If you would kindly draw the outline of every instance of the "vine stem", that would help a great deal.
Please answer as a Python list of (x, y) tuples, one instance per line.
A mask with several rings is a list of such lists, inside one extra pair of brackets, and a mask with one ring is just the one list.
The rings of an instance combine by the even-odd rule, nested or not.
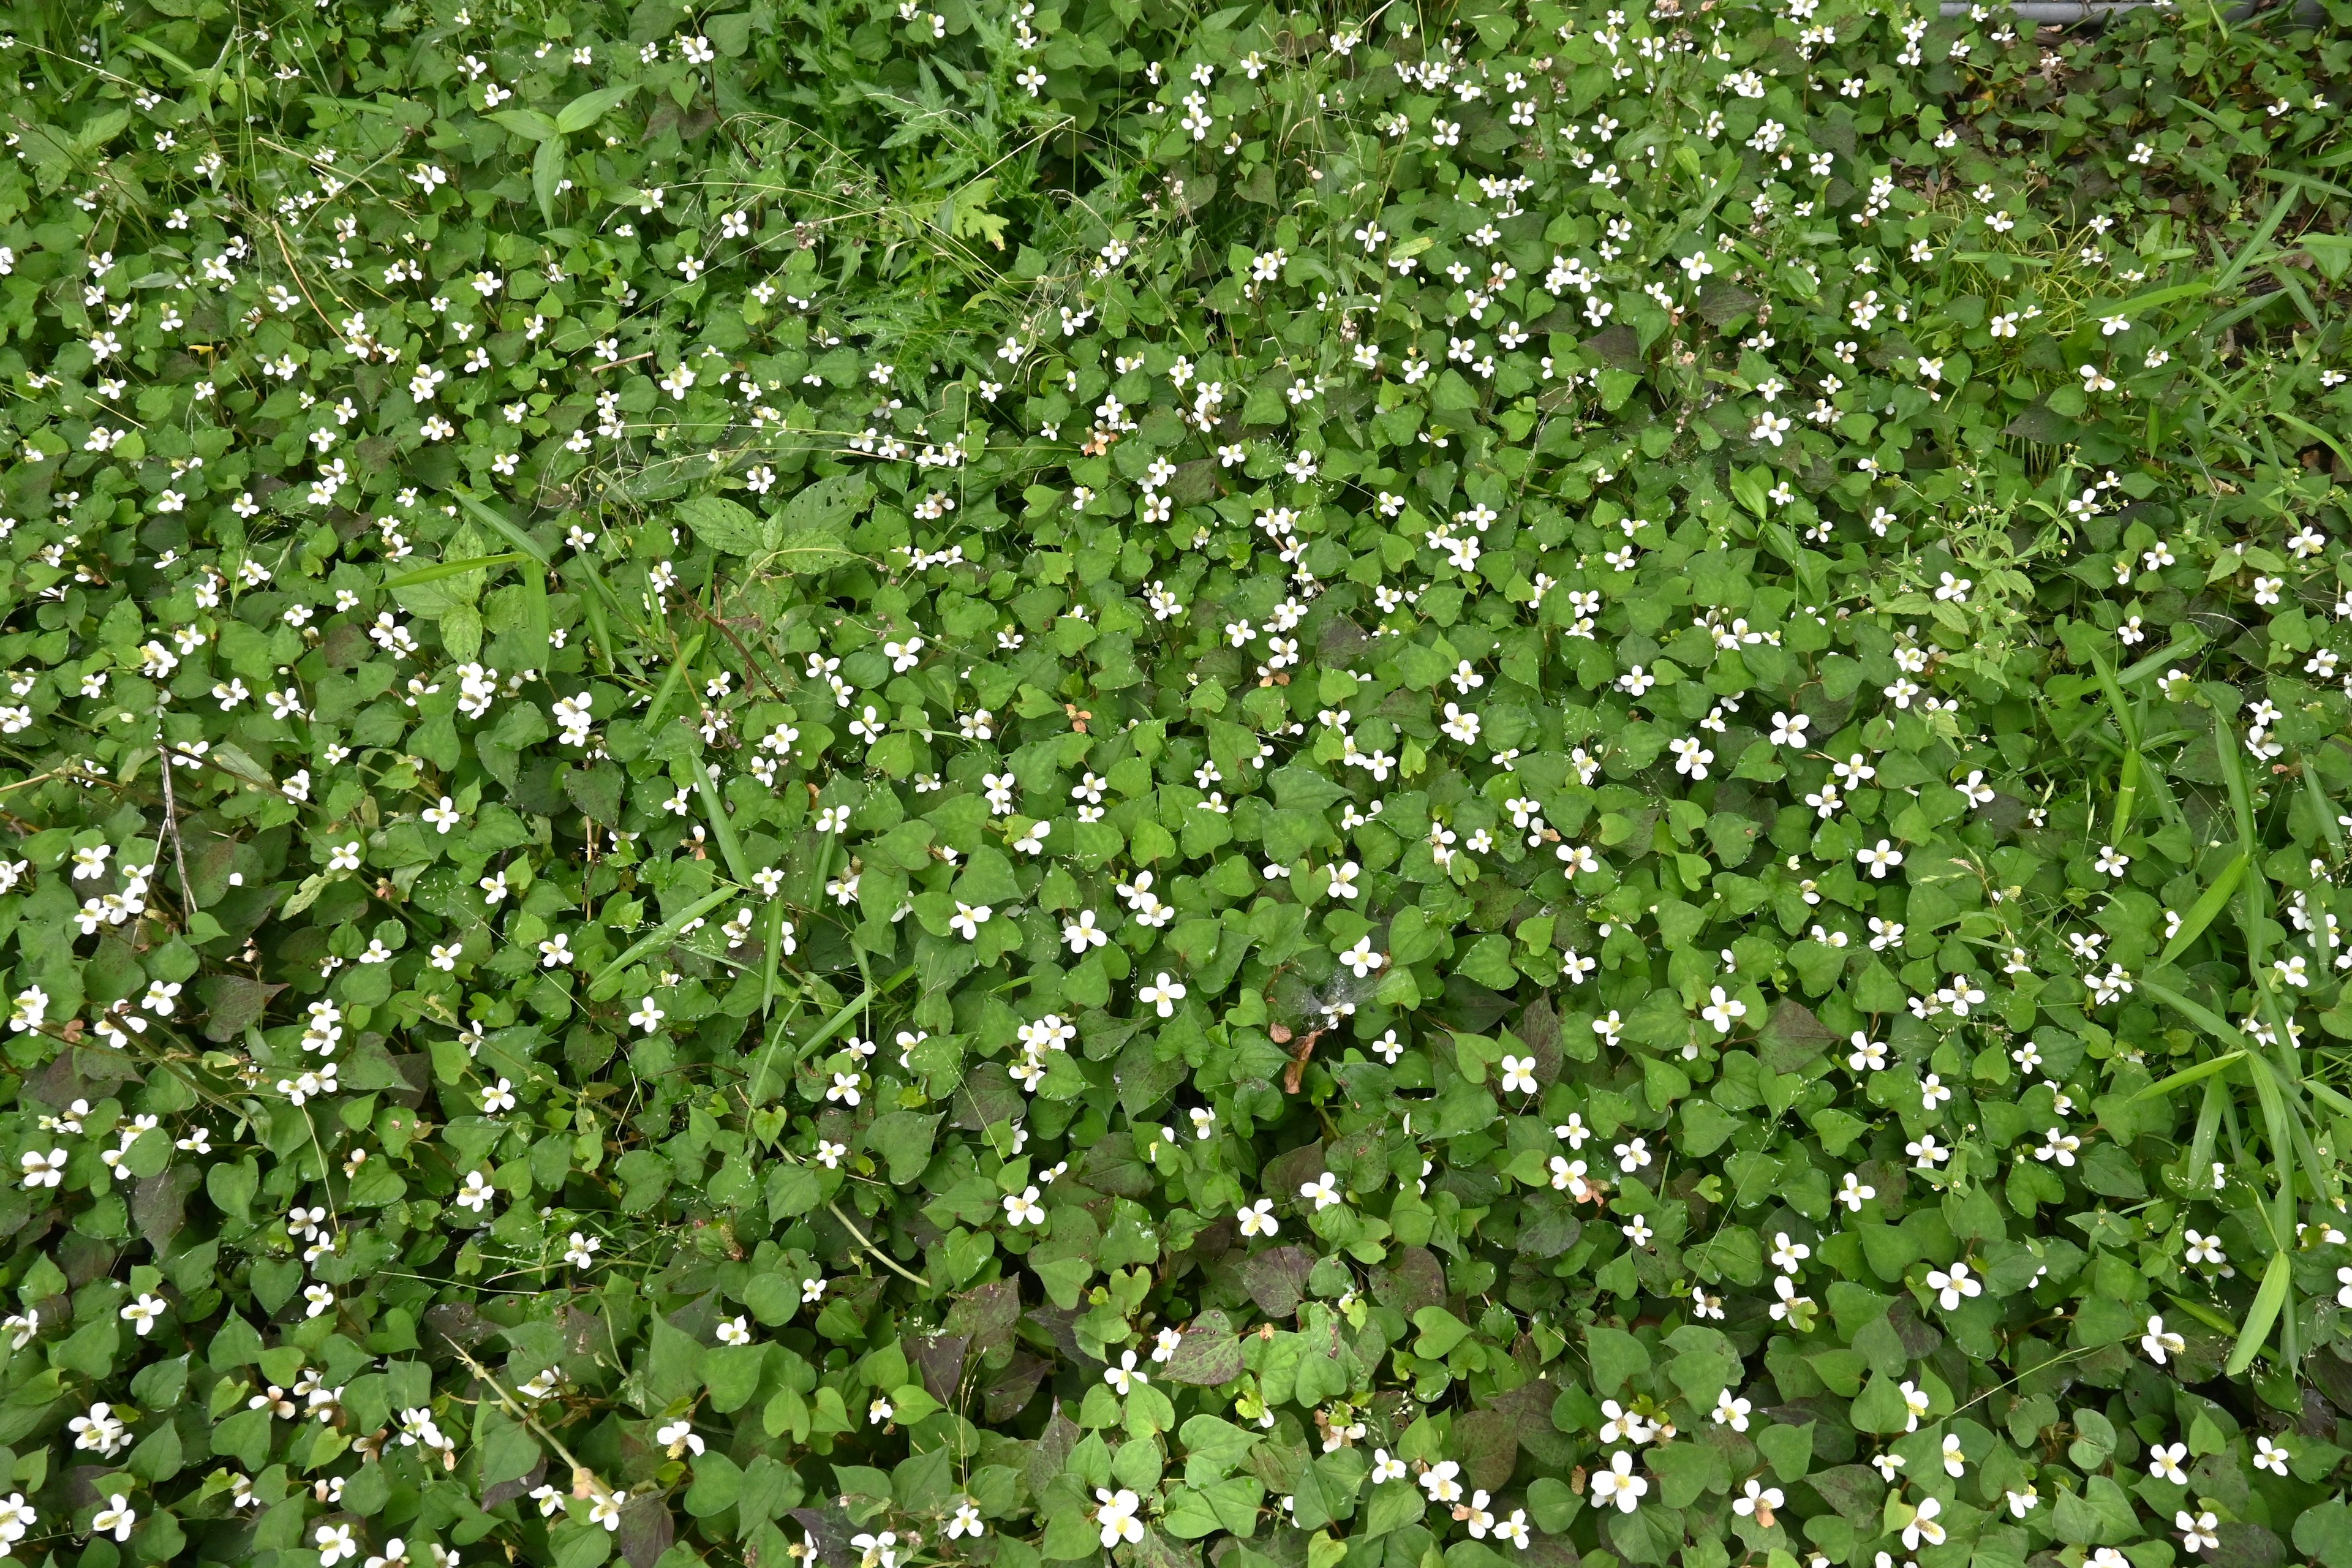
[(835, 1203), (829, 1199), (825, 1202), (827, 1208), (850, 1234), (872, 1257), (902, 1278), (926, 1290), (932, 1289), (927, 1279), (908, 1270), (886, 1254), (856, 1226)]
[(451, 1336), (443, 1336), (464, 1363), (492, 1390), (509, 1415), (525, 1424), (534, 1434), (546, 1442), (572, 1470), (576, 1484), (583, 1481), (596, 1500), (617, 1509), (621, 1504), (592, 1469), (583, 1464), (560, 1439), (503, 1388), (492, 1373)]
[(195, 904), (185, 867), (184, 847), (177, 822), (176, 803), (171, 771), (174, 762), (175, 750), (167, 740), (162, 737), (159, 731), (159, 743), (162, 791), (166, 809), (166, 826), (171, 840), (182, 893), (184, 926), (195, 911)]

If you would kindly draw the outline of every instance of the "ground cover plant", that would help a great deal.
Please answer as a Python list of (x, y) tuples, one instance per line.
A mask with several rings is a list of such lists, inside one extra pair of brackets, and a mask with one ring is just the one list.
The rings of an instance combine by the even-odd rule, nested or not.
[(0, 826), (5, 1324), (0, 1350), (0, 1554), (61, 1563), (934, 1564), (1408, 1568), (2352, 1563), (2337, 1424), (2352, 1405), (2345, 835), (2352, 828), (2347, 300), (2351, 16), (2138, 11), (2090, 33), (1843, 4), (1192, 10), (1145, 0), (593, 5), (24, 4), (10, 12), (0, 205)]

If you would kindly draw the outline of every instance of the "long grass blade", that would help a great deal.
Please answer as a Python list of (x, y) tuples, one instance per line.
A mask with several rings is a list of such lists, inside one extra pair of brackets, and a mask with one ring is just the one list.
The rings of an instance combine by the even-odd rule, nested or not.
[(2243, 1372), (2267, 1342), (2272, 1327), (2287, 1303), (2291, 1280), (2291, 1252), (2283, 1248), (2273, 1253), (2224, 1370), (2232, 1375)]
[(589, 984), (589, 996), (599, 1001), (609, 997), (617, 987), (619, 978), (628, 968), (647, 955), (676, 942), (685, 927), (732, 898), (740, 897), (742, 889), (730, 886), (715, 889), (670, 918), (656, 931), (637, 942), (604, 967)]
[(2203, 932), (2226, 906), (2250, 865), (2247, 857), (2242, 851), (2227, 865), (2212, 885), (2204, 891), (2183, 918), (2181, 925), (2158, 959), (2158, 966), (2170, 966)]

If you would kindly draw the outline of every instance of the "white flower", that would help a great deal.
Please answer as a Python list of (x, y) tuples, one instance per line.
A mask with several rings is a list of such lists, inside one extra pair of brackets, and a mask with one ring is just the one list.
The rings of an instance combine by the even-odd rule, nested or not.
[(344, 1558), (357, 1555), (359, 1551), (350, 1524), (320, 1525), (314, 1531), (314, 1543), (323, 1568), (331, 1568)]
[(129, 1442), (127, 1429), (122, 1422), (113, 1415), (109, 1403), (92, 1403), (88, 1415), (72, 1418), (67, 1426), (75, 1435), (74, 1449), (97, 1452), (101, 1458), (110, 1458)]
[(2147, 1330), (2140, 1341), (2143, 1350), (2157, 1365), (2167, 1364), (2168, 1356), (2184, 1353), (2186, 1347), (2184, 1338), (2177, 1332), (2167, 1331), (2161, 1315), (2151, 1315), (2147, 1321)]
[(1106, 945), (1109, 940), (1108, 932), (1097, 925), (1096, 916), (1092, 910), (1084, 910), (1073, 921), (1066, 922), (1063, 927), (1063, 940), (1071, 949), (1074, 955), (1082, 957), (1089, 950)]
[(125, 1494), (114, 1493), (107, 1508), (99, 1510), (93, 1518), (91, 1527), (94, 1535), (112, 1534), (117, 1542), (128, 1542), (139, 1516), (131, 1506)]
[(1937, 1293), (1940, 1306), (1947, 1311), (1957, 1310), (1964, 1298), (1973, 1298), (1982, 1294), (1982, 1282), (1971, 1274), (1966, 1262), (1956, 1261), (1948, 1270), (1931, 1270), (1927, 1277), (1927, 1283), (1930, 1289)]
[(2178, 1484), (2186, 1484), (2187, 1477), (2180, 1462), (2188, 1457), (2187, 1444), (2178, 1442), (2171, 1445), (2153, 1445), (2150, 1450), (2149, 1472), (2152, 1478)]
[(626, 1501), (626, 1491), (614, 1491), (608, 1496), (596, 1499), (592, 1504), (589, 1514), (590, 1522), (603, 1526), (608, 1532), (617, 1531), (621, 1511)]
[(1138, 1516), (1140, 1500), (1132, 1489), (1121, 1489), (1115, 1493), (1106, 1489), (1097, 1489), (1098, 1502), (1096, 1521), (1099, 1527), (1100, 1544), (1107, 1550), (1122, 1541), (1133, 1544), (1142, 1540), (1146, 1530)]
[(1370, 1479), (1375, 1485), (1403, 1479), (1409, 1474), (1408, 1468), (1402, 1459), (1391, 1457), (1385, 1448), (1374, 1448), (1375, 1464), (1372, 1468)]
[(1525, 1058), (1507, 1055), (1500, 1059), (1503, 1074), (1501, 1087), (1506, 1093), (1534, 1093), (1538, 1087), (1534, 1073), (1536, 1059), (1532, 1055)]
[(1917, 1551), (1923, 1542), (1930, 1545), (1942, 1545), (1948, 1533), (1938, 1520), (1942, 1508), (1941, 1500), (1932, 1496), (1927, 1496), (1918, 1504), (1912, 1522), (1904, 1528), (1902, 1537), (1906, 1550)]
[(1890, 868), (1900, 866), (1904, 860), (1903, 853), (1894, 848), (1888, 839), (1881, 838), (1874, 847), (1866, 847), (1857, 851), (1856, 858), (1874, 879), (1883, 879)]
[(1929, 1395), (1913, 1382), (1906, 1379), (1898, 1387), (1905, 1403), (1907, 1415), (1906, 1432), (1916, 1432), (1920, 1419), (1929, 1413), (1931, 1401)]
[(1717, 1424), (1729, 1426), (1735, 1432), (1746, 1432), (1754, 1407), (1750, 1401), (1743, 1397), (1734, 1397), (1727, 1389), (1718, 1391), (1717, 1401), (1711, 1416)]
[(1006, 1194), (1002, 1200), (1008, 1222), (1016, 1228), (1023, 1225), (1043, 1226), (1046, 1216), (1039, 1201), (1040, 1190), (1035, 1184), (1028, 1184), (1021, 1194)]
[(1302, 1184), (1299, 1189), (1300, 1197), (1312, 1200), (1316, 1211), (1319, 1212), (1340, 1204), (1343, 1200), (1333, 1173), (1326, 1171), (1311, 1181)]
[(1160, 972), (1154, 984), (1139, 988), (1137, 999), (1155, 1008), (1158, 1016), (1163, 1018), (1173, 1016), (1175, 1004), (1186, 997), (1187, 988), (1180, 983), (1174, 982), (1166, 972)]
[(1236, 1217), (1241, 1233), (1245, 1237), (1260, 1236), (1273, 1236), (1278, 1232), (1278, 1222), (1272, 1212), (1273, 1205), (1271, 1200), (1262, 1199), (1253, 1205), (1245, 1205), (1238, 1211)]
[(119, 1313), (121, 1319), (132, 1324), (138, 1336), (143, 1337), (148, 1334), (155, 1320), (168, 1309), (168, 1302), (149, 1293), (142, 1292), (136, 1300), (121, 1308)]
[(671, 1457), (677, 1458), (689, 1451), (698, 1458), (705, 1452), (705, 1441), (695, 1434), (688, 1420), (681, 1418), (657, 1429), (655, 1440), (668, 1449)]
[(1433, 1501), (1448, 1505), (1463, 1497), (1463, 1489), (1456, 1479), (1461, 1468), (1456, 1461), (1444, 1460), (1423, 1471), (1419, 1479)]
[(1106, 1368), (1103, 1381), (1123, 1396), (1130, 1393), (1134, 1384), (1149, 1383), (1148, 1375), (1137, 1367), (1138, 1356), (1133, 1349), (1123, 1351), (1119, 1364)]
[(1633, 1473), (1632, 1453), (1621, 1449), (1612, 1458), (1609, 1468), (1596, 1470), (1591, 1478), (1591, 1491), (1598, 1506), (1612, 1502), (1622, 1512), (1630, 1513), (1635, 1510), (1641, 1500), (1649, 1489), (1649, 1480)]
[(747, 1345), (752, 1337), (745, 1317), (740, 1314), (719, 1324), (715, 1331), (717, 1337), (723, 1345)]
[(1744, 1495), (1733, 1500), (1733, 1510), (1740, 1515), (1755, 1517), (1760, 1525), (1770, 1526), (1774, 1513), (1785, 1501), (1784, 1494), (1778, 1489), (1764, 1487), (1758, 1479), (1750, 1478), (1745, 1483)]
[(2208, 1511), (2193, 1515), (2185, 1510), (2176, 1512), (2176, 1527), (2184, 1532), (2184, 1547), (2192, 1553), (2218, 1548), (2220, 1543), (2216, 1528), (2218, 1521), (2215, 1512)]

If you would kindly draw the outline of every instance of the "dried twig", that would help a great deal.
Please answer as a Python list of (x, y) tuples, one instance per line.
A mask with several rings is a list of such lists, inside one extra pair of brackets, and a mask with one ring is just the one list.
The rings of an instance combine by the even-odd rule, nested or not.
[[(1297, 1093), (1300, 1089), (1303, 1072), (1314, 1047), (1327, 1029), (1318, 1026), (1298, 1038), (1291, 1052), (1291, 1058), (1284, 1075), (1285, 1093)], [(1288, 1026), (1277, 1023), (1270, 1027), (1269, 1034), (1276, 1044), (1288, 1044), (1292, 1037)]]

